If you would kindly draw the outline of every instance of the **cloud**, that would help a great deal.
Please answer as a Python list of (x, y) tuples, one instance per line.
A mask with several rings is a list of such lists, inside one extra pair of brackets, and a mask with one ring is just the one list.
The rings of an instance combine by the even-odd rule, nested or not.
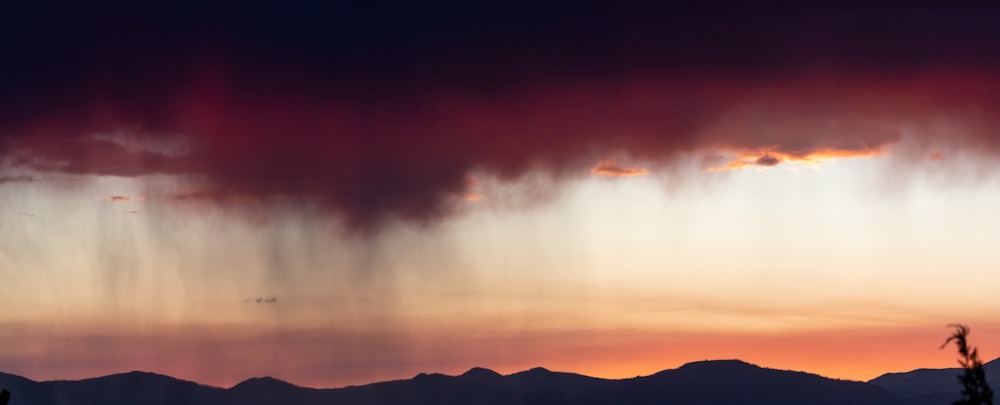
[(723, 166), (714, 166), (707, 168), (705, 172), (712, 172), (734, 170), (753, 167), (773, 167), (785, 162), (818, 165), (825, 161), (833, 159), (873, 157), (883, 155), (887, 147), (892, 145), (892, 142), (885, 145), (870, 149), (862, 148), (852, 148), (836, 149), (830, 148), (814, 149), (785, 152), (774, 151), (774, 147), (768, 149), (772, 151), (762, 152), (758, 150), (747, 150), (740, 152), (740, 156)]
[(783, 161), (779, 158), (769, 154), (764, 154), (757, 158), (754, 162), (755, 165), (762, 166), (776, 166)]
[(11, 183), (32, 182), (36, 182), (41, 180), (38, 177), (29, 175), (0, 175), (0, 184)]
[[(735, 170), (751, 167), (772, 167), (777, 165), (784, 161), (782, 158), (769, 153), (765, 153), (758, 156), (741, 157), (728, 163), (724, 166), (716, 166), (710, 167), (705, 170), (707, 172), (713, 172)], [(815, 161), (810, 154), (795, 160), (805, 161)]]
[[(762, 12), (754, 7), (725, 9), (602, 4), (565, 8), (538, 5), (495, 9), (479, 5), (403, 7), (392, 12), (361, 3), (342, 7), (317, 5), (309, 10), (256, 6), (233, 10), (208, 6), (194, 10), (180, 6), (46, 9), (24, 5), (5, 29), (16, 34), (1, 42), (6, 60), (0, 75), (0, 167), (40, 173), (133, 177), (168, 175), (182, 180), (182, 189), (172, 201), (210, 204), (222, 201), (266, 201), (291, 197), (313, 200), (357, 229), (373, 229), (389, 218), (425, 223), (450, 214), (457, 196), (483, 195), (469, 190), (466, 177), (475, 171), (510, 180), (541, 169), (557, 180), (586, 175), (588, 163), (606, 156), (626, 155), (655, 167), (667, 167), (684, 156), (722, 153), (739, 157), (723, 167), (695, 167), (691, 172), (879, 155), (904, 140), (933, 145), (946, 127), (952, 143), (986, 153), (1000, 153), (1000, 140), (990, 131), (1000, 125), (1000, 55), (1000, 26), (991, 23), (997, 12), (945, 6), (902, 13), (890, 8), (816, 6)], [(641, 169), (608, 164), (590, 169), (597, 175), (638, 175)]]
[(35, 171), (118, 176), (135, 176), (164, 173), (169, 174), (177, 174), (189, 172), (188, 167), (190, 163), (179, 157), (128, 146), (114, 139), (104, 139), (92, 136), (72, 137), (74, 136), (31, 136), (15, 138), (11, 148), (14, 165)]
[(112, 202), (133, 202), (131, 201), (140, 202), (144, 202), (146, 197), (142, 196), (137, 196), (135, 197), (119, 195), (110, 195), (106, 197)]
[(592, 174), (613, 177), (643, 176), (650, 174), (646, 170), (629, 167), (624, 167), (620, 166), (615, 162), (605, 161), (596, 165), (591, 171)]

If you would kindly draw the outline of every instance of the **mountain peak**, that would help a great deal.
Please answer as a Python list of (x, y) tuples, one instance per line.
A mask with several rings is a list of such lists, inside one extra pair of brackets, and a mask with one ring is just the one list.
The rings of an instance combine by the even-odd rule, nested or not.
[(249, 378), (233, 386), (232, 389), (244, 389), (248, 387), (267, 387), (271, 388), (282, 387), (299, 387), (291, 383), (275, 378), (268, 376), (264, 377), (255, 377)]
[(176, 379), (175, 377), (164, 374), (152, 372), (143, 371), (139, 370), (133, 370), (126, 374), (133, 375), (139, 375), (153, 377), (163, 377), (167, 378)]
[(147, 381), (148, 380), (161, 379), (178, 380), (175, 378), (170, 376), (149, 372), (134, 370), (132, 371), (109, 375), (104, 377), (92, 378), (88, 380), (96, 380), (102, 378), (122, 379), (131, 380)]
[(468, 378), (481, 379), (491, 379), (498, 378), (502, 377), (502, 375), (492, 370), (487, 368), (477, 367), (473, 367), (461, 375), (460, 377)]
[(551, 371), (543, 367), (535, 367), (528, 370), (521, 371), (511, 374), (506, 377), (521, 377), (536, 378), (549, 376), (558, 374)]
[(707, 360), (691, 362), (685, 364), (680, 367), (680, 369), (686, 369), (708, 367), (725, 367), (729, 368), (738, 367), (747, 367), (758, 368), (760, 367), (737, 359), (722, 359), (720, 360)]
[(448, 376), (445, 375), (440, 373), (425, 373), (421, 372), (412, 378), (412, 380), (421, 380), (440, 379)]
[(148, 376), (167, 377), (169, 376), (167, 376), (155, 373), (137, 370), (133, 370), (131, 371), (117, 374), (117, 375), (126, 376)]

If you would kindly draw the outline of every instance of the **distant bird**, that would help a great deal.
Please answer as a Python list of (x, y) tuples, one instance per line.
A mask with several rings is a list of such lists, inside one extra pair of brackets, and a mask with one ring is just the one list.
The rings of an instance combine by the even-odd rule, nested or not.
[(264, 298), (266, 297), (259, 297), (253, 298), (249, 297), (243, 299), (243, 303), (247, 303), (268, 304), (277, 302), (277, 297)]
[(19, 211), (20, 214), (24, 216), (34, 217), (36, 215), (27, 212), (21, 211)]
[(134, 210), (126, 212), (126, 214), (137, 214), (140, 212), (137, 210)]

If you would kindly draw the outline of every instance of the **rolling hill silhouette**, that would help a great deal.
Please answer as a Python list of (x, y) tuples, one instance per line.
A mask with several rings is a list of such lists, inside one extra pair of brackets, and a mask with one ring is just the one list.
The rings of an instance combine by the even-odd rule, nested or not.
[[(906, 373), (890, 373), (867, 382), (836, 380), (809, 373), (764, 368), (737, 360), (698, 361), (647, 376), (618, 380), (601, 379), (573, 373), (555, 372), (540, 368), (504, 375), (485, 368), (474, 368), (458, 376), (422, 373), (410, 379), (331, 389), (306, 388), (273, 378), (251, 378), (227, 389), (207, 386), (162, 375), (142, 372), (132, 372), (76, 381), (53, 381), (37, 382), (16, 375), (0, 373), (0, 385), (13, 393), (10, 405), (31, 404), (43, 405), (208, 404), (258, 405), (273, 404), (482, 404), (685, 404), (702, 405), (725, 404), (883, 404), (918, 405), (947, 402), (958, 397), (957, 369), (931, 370), (916, 370)], [(987, 373), (994, 382), (1000, 375), (1000, 359), (988, 363)]]
[[(958, 382), (958, 378), (964, 371), (960, 368), (947, 368), (945, 369), (919, 369), (903, 373), (888, 373), (869, 381), (869, 383), (883, 387), (892, 392), (905, 397), (920, 400), (920, 403), (933, 404), (945, 404), (960, 397), (961, 386)], [(994, 360), (984, 364), (987, 382), (992, 387), (1000, 387), (1000, 358)]]

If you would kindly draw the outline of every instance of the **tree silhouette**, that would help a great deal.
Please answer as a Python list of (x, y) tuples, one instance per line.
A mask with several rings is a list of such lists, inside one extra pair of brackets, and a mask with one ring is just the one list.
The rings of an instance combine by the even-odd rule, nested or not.
[(7, 405), (10, 399), (11, 394), (10, 393), (7, 389), (3, 389), (0, 393), (0, 405)]
[(993, 391), (986, 381), (985, 373), (982, 362), (979, 358), (977, 348), (968, 346), (967, 337), (970, 331), (969, 326), (962, 324), (950, 324), (956, 331), (945, 341), (941, 348), (946, 347), (950, 342), (955, 342), (960, 356), (958, 360), (964, 371), (958, 378), (963, 387), (960, 400), (954, 401), (952, 405), (993, 405)]

